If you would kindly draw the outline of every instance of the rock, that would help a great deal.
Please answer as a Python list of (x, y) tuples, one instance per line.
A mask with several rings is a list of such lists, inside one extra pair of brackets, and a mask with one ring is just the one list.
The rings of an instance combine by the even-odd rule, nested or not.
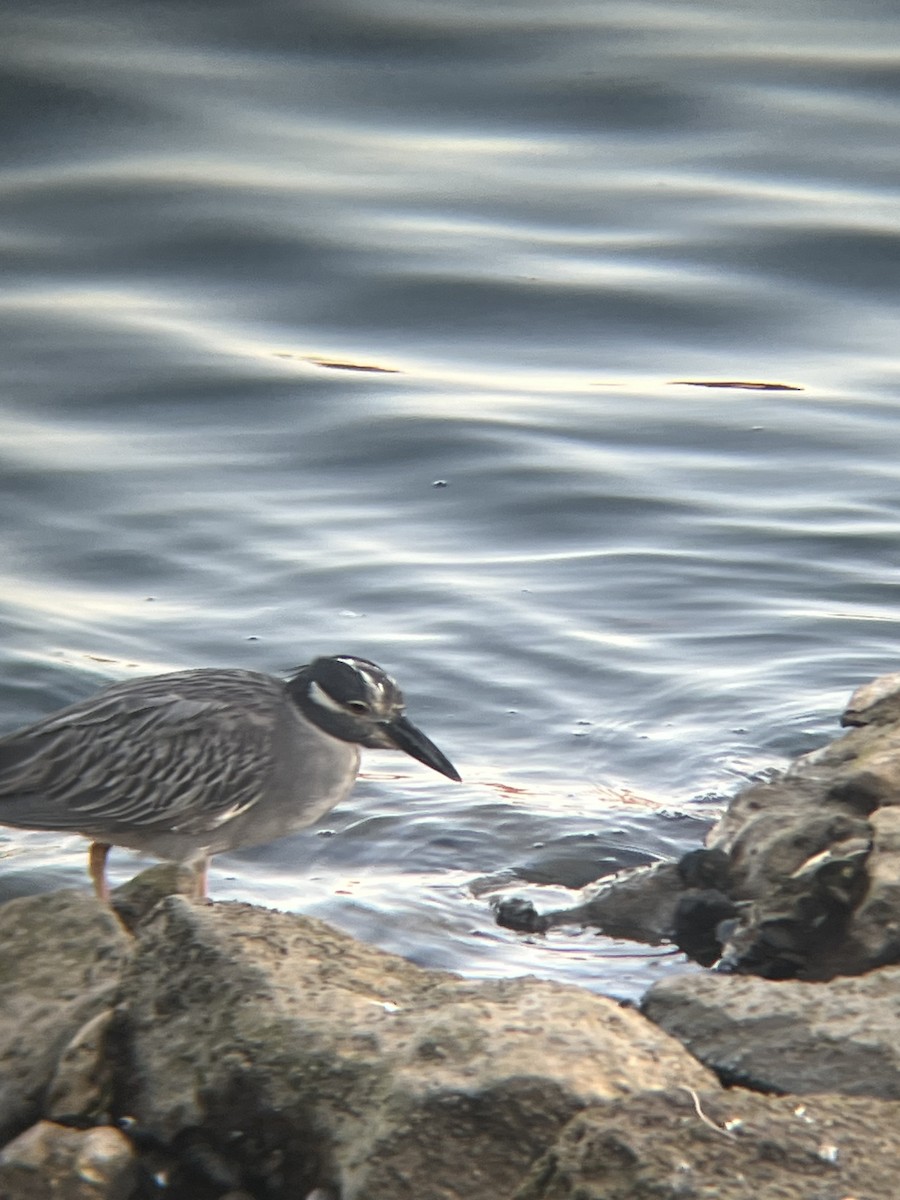
[[(781, 884), (811, 858), (838, 842), (854, 838), (868, 839), (870, 832), (867, 822), (839, 802), (829, 802), (820, 785), (803, 777), (786, 775), (774, 782), (754, 785), (734, 798), (725, 814), (709, 833), (706, 846), (726, 853), (729, 858), (730, 892), (737, 899), (755, 899), (765, 897), (773, 884)], [(800, 759), (791, 770), (799, 769)]]
[(106, 1126), (77, 1130), (47, 1121), (41, 1121), (18, 1136), (0, 1151), (0, 1200), (129, 1200), (136, 1182), (135, 1155), (127, 1139), (118, 1129)]
[(585, 902), (571, 907), (538, 914), (530, 903), (517, 898), (504, 898), (495, 905), (498, 925), (521, 932), (542, 933), (562, 925), (583, 924), (597, 926), (609, 937), (643, 941), (652, 944), (659, 944), (667, 939), (671, 932), (678, 904), (684, 894), (685, 886), (676, 864), (656, 864), (624, 870), (602, 882)]
[(867, 888), (853, 915), (848, 933), (853, 939), (858, 961), (863, 964), (882, 964), (900, 961), (900, 806), (879, 808), (868, 820), (872, 831), (872, 847), (866, 865)]
[(796, 981), (775, 983), (757, 978), (701, 974), (661, 980), (650, 989), (641, 1006), (643, 1013), (683, 1043), (701, 1061), (725, 1081), (764, 1091), (797, 1094), (830, 1093), (900, 1100), (900, 1047), (896, 1038), (900, 1006), (900, 967), (886, 967), (864, 976), (835, 980), (826, 986)]
[(527, 1179), (512, 1200), (697, 1200), (707, 1197), (723, 1200), (890, 1200), (897, 1195), (897, 1174), (900, 1167), (900, 1104), (840, 1097), (818, 1097), (798, 1103), (796, 1099), (757, 1096), (738, 1090), (689, 1094), (685, 1090), (637, 1096), (591, 1107), (571, 1120), (556, 1145), (535, 1164)]
[(111, 900), (112, 908), (126, 929), (133, 932), (148, 913), (166, 896), (176, 894), (192, 894), (196, 886), (196, 875), (193, 869), (173, 862), (161, 862), (147, 868), (112, 891)]
[(738, 905), (726, 893), (713, 889), (690, 889), (683, 893), (674, 911), (671, 933), (671, 939), (678, 948), (702, 966), (712, 966), (721, 956), (723, 944), (728, 936), (724, 931), (726, 923), (735, 921), (740, 911)]
[(841, 974), (857, 974), (900, 957), (900, 857), (890, 831), (895, 828), (894, 803), (900, 796), (900, 729), (890, 714), (900, 711), (899, 676), (890, 676), (856, 692), (851, 716), (859, 725), (838, 740), (797, 760), (778, 780), (746, 789), (737, 796), (707, 838), (707, 844), (729, 854), (733, 899), (743, 903), (740, 916), (721, 952), (731, 969), (776, 978), (829, 979)]
[(107, 1049), (107, 1038), (115, 1018), (114, 1009), (105, 1009), (89, 1019), (62, 1050), (54, 1075), (48, 1087), (43, 1107), (44, 1115), (55, 1121), (71, 1122), (76, 1119), (99, 1118), (108, 1119), (111, 1100), (112, 1076)]
[[(524, 933), (544, 933), (554, 925), (553, 914), (538, 914), (532, 903), (517, 897), (499, 899), (494, 906), (497, 924), (501, 927)], [(565, 910), (567, 917), (579, 910), (571, 908)]]
[[(170, 896), (140, 928), (137, 954), (125, 973), (122, 997), (128, 1010), (133, 1115), (166, 1142), (187, 1127), (209, 1129), (239, 1162), (243, 1145), (270, 1138), (266, 1153), (275, 1164), (269, 1185), (275, 1195), (305, 1195), (316, 1186), (330, 1186), (345, 1200), (493, 1200), (514, 1190), (533, 1159), (547, 1149), (573, 1114), (590, 1102), (671, 1086), (673, 1079), (692, 1087), (709, 1086), (711, 1077), (676, 1044), (633, 1011), (578, 988), (527, 979), (472, 984), (444, 972), (425, 970), (365, 946), (317, 921), (225, 903), (203, 908)], [(257, 1162), (260, 1149), (246, 1151)]]
[(0, 907), (0, 1145), (33, 1123), (41, 1114), (41, 1102), (63, 1049), (89, 1020), (109, 1008), (117, 986), (121, 966), (131, 952), (131, 941), (108, 908), (91, 897), (72, 890), (11, 900)]
[(879, 677), (862, 685), (854, 691), (841, 719), (842, 726), (860, 726), (870, 724), (890, 724), (900, 721), (900, 672)]
[[(132, 907), (133, 940), (95, 899), (68, 893), (12, 902), (0, 911), (0, 949), (15, 977), (2, 999), (16, 1019), (23, 1054), (11, 1058), (25, 1111), (115, 1123), (74, 1130), (44, 1119), (17, 1135), (0, 1154), (0, 1200), (132, 1200), (160, 1189), (174, 1200), (602, 1200), (808, 1197), (817, 1200), (894, 1200), (899, 1163), (900, 1050), (895, 1047), (900, 965), (822, 985), (700, 972), (659, 982), (644, 1002), (647, 1016), (577, 988), (527, 978), (479, 983), (419, 967), (359, 943), (320, 922), (236, 904), (195, 905), (167, 892), (170, 880), (142, 880)], [(713, 911), (731, 885), (730, 860), (703, 851), (674, 872)], [(872, 845), (885, 862), (900, 849), (900, 805), (872, 813)], [(834, 846), (801, 863), (794, 876), (828, 877)], [(753, 1095), (734, 1084), (804, 1093), (802, 1100)], [(32, 1016), (47, 1035), (45, 1045), (27, 1029)], [(75, 1021), (78, 986), (91, 1000)]]
[(498, 922), (519, 931), (540, 932), (575, 922), (597, 926), (605, 934), (653, 944), (668, 938), (703, 966), (715, 963), (734, 972), (778, 979), (822, 980), (862, 973), (900, 958), (900, 673), (873, 681), (856, 691), (842, 720), (851, 730), (830, 744), (798, 759), (778, 778), (743, 789), (708, 834), (706, 848), (689, 852), (680, 862), (623, 872), (600, 886), (586, 901), (548, 913), (539, 913), (528, 903), (510, 897), (498, 904)]

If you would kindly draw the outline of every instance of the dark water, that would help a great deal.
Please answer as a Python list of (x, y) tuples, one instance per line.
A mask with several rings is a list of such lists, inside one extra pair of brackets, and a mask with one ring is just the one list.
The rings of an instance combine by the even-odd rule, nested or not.
[[(396, 756), (370, 754), (357, 792), (317, 831), (216, 861), (212, 893), (313, 913), (416, 960), (483, 976), (532, 972), (630, 996), (682, 961), (581, 933), (528, 942), (494, 927), (488, 901), (499, 889), (558, 904), (562, 882), (681, 853), (743, 781), (830, 737), (849, 688), (896, 665), (900, 549), (898, 523), (900, 18), (888, 3), (467, 3), (38, 3), (4, 6), (0, 95), (0, 450), (2, 454), (1, 727), (12, 728), (114, 679), (195, 665), (243, 665), (281, 672), (321, 652), (356, 652), (391, 668), (408, 692), (411, 714), (459, 766), (466, 783), (457, 787)], [(82, 882), (83, 845), (78, 839), (0, 831), (7, 889)], [(702, 382), (777, 383), (799, 390), (699, 387)], [(127, 878), (137, 864), (122, 852), (112, 874)]]

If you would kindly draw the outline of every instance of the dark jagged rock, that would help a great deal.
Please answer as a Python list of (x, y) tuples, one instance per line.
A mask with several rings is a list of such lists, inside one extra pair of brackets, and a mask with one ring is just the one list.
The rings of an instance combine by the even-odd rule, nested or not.
[(669, 940), (678, 904), (685, 890), (676, 864), (659, 864), (624, 871), (603, 881), (589, 898), (581, 904), (539, 914), (530, 902), (514, 897), (501, 900), (495, 906), (499, 925), (522, 932), (544, 933), (554, 928), (574, 924), (595, 925), (610, 937), (647, 942), (657, 945)]
[(572, 923), (592, 924), (608, 935), (654, 944), (669, 939), (704, 966), (718, 963), (718, 969), (776, 979), (825, 980), (900, 961), (900, 673), (873, 681), (855, 692), (842, 721), (851, 730), (823, 748), (800, 758), (778, 778), (751, 786), (737, 795), (707, 836), (707, 846), (688, 852), (680, 862), (620, 872), (575, 906), (542, 913), (512, 897), (498, 904), (498, 920), (511, 928), (538, 933)]
[(702, 890), (694, 888), (685, 891), (679, 900), (674, 913), (671, 934), (672, 942), (693, 960), (704, 966), (711, 966), (721, 957), (721, 948), (728, 935), (723, 931), (727, 923), (732, 923), (739, 913), (739, 906), (723, 892), (713, 889)]
[(499, 901), (495, 907), (496, 917), (498, 925), (518, 932), (533, 933), (543, 933), (552, 927), (552, 915), (539, 915), (530, 901), (514, 897)]

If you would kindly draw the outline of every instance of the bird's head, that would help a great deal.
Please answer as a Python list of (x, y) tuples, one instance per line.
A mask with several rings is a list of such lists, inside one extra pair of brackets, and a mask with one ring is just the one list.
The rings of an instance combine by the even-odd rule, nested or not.
[(298, 670), (287, 684), (288, 693), (306, 718), (332, 737), (372, 748), (399, 749), (452, 780), (459, 781), (460, 775), (442, 752), (404, 716), (405, 702), (399, 687), (392, 677), (374, 663), (356, 656), (319, 657)]

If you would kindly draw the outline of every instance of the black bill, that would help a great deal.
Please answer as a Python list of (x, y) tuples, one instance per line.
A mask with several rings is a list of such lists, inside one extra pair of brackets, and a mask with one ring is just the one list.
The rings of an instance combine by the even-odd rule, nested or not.
[(386, 723), (382, 727), (389, 740), (398, 748), (422, 763), (454, 781), (461, 781), (461, 777), (455, 768), (436, 746), (416, 727), (406, 717), (401, 715)]

